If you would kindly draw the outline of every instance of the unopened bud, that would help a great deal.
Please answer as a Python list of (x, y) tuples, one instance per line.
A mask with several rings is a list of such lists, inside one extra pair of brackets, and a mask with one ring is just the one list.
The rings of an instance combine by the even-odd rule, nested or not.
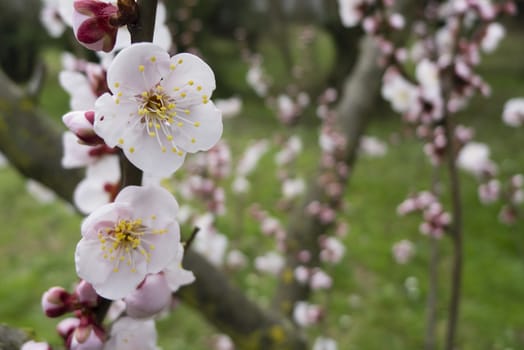
[(43, 294), (41, 302), (42, 308), (47, 317), (58, 317), (72, 310), (71, 305), (71, 296), (66, 290), (61, 287), (52, 287), (47, 291)]
[(91, 50), (98, 51), (110, 52), (115, 45), (118, 26), (114, 24), (118, 14), (118, 7), (112, 4), (95, 0), (75, 0), (74, 5), (73, 22), (73, 26), (76, 38), (82, 45)]

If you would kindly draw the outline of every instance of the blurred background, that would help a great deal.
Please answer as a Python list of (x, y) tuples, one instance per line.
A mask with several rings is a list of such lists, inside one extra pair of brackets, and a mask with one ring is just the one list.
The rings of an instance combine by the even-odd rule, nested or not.
[[(201, 55), (215, 71), (217, 83), (214, 99), (239, 98), (242, 108), (225, 121), (224, 138), (230, 145), (233, 164), (237, 163), (248, 145), (255, 140), (267, 139), (270, 146), (249, 178), (252, 189), (241, 196), (232, 189), (233, 178), (225, 178), (222, 183), (227, 195), (227, 209), (217, 222), (217, 228), (229, 241), (228, 250), (241, 250), (248, 258), (247, 268), (238, 269), (223, 268), (249, 296), (263, 305), (269, 305), (276, 278), (255, 269), (252, 261), (263, 248), (270, 250), (274, 242), (261, 234), (259, 224), (250, 214), (249, 205), (256, 203), (284, 222), (289, 212), (279, 207), (280, 185), (274, 159), (281, 147), (280, 139), (296, 134), (302, 140), (303, 148), (291, 171), (305, 179), (317, 167), (319, 122), (315, 100), (330, 86), (339, 92), (358, 55), (358, 41), (362, 34), (360, 30), (341, 27), (336, 0), (187, 0), (166, 2), (166, 23), (174, 37), (173, 52), (190, 51)], [(347, 250), (341, 262), (325, 268), (333, 278), (333, 288), (314, 293), (312, 301), (327, 308), (326, 316), (320, 324), (306, 329), (310, 339), (322, 334), (337, 339), (340, 349), (377, 349), (386, 347), (391, 350), (421, 349), (424, 339), (430, 241), (418, 232), (419, 218), (397, 216), (396, 207), (408, 194), (428, 187), (431, 181), (431, 169), (416, 138), (384, 101), (378, 99), (366, 133), (380, 143), (382, 152), (361, 152), (345, 197), (347, 205), (341, 215), (351, 228), (342, 240)], [(79, 237), (80, 216), (66, 203), (52, 195), (42, 196), (37, 185), (22, 176), (4, 159), (0, 169), (0, 323), (30, 330), (37, 338), (59, 343), (54, 320), (45, 318), (40, 307), (41, 294), (53, 285), (70, 286), (76, 279), (72, 254)], [(499, 222), (499, 204), (483, 205), (478, 201), (476, 180), (468, 174), (462, 174), (465, 228), (465, 268), (458, 340), (462, 350), (524, 350), (524, 225), (521, 220), (509, 226)], [(62, 70), (61, 55), (66, 50), (86, 59), (97, 60), (96, 56), (78, 46), (70, 29), (57, 37), (50, 36), (40, 21), (42, 4), (39, 0), (0, 1), (0, 67), (15, 82), (30, 92), (40, 108), (57, 124), (69, 109), (69, 96), (59, 85), (58, 74)], [(475, 97), (468, 108), (458, 116), (464, 124), (475, 128), (475, 138), (490, 145), (492, 158), (498, 162), (501, 177), (524, 172), (523, 130), (502, 124), (502, 109), (507, 99), (524, 96), (524, 18), (522, 14), (506, 21), (507, 35), (496, 52), (483, 58), (480, 72), (493, 89), (490, 98)], [(197, 313), (181, 304), (158, 322), (160, 344), (163, 349), (210, 349), (218, 333)], [(283, 126), (276, 111), (277, 95), (306, 92), (312, 102), (303, 110), (299, 122)], [(450, 248), (448, 241), (440, 243), (440, 277), (437, 333), (442, 336), (445, 330)], [(408, 239), (413, 245), (413, 254), (408, 263), (398, 263), (392, 253), (393, 244)], [(259, 67), (267, 84), (267, 91), (262, 94), (250, 82), (254, 67)]]

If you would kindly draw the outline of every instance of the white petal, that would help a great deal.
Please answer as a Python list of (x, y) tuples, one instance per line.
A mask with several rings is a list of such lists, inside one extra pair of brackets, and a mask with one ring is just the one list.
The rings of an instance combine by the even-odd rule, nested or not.
[(163, 48), (151, 43), (135, 43), (128, 47), (123, 49), (113, 60), (107, 72), (107, 80), (109, 89), (115, 94), (120, 91), (132, 95), (147, 91), (154, 87), (169, 70), (169, 55)]
[(108, 93), (105, 93), (97, 99), (95, 106), (96, 116), (95, 114), (94, 132), (103, 139), (109, 147), (119, 146), (122, 141), (123, 130), (133, 128), (133, 126), (137, 121), (137, 116), (136, 116), (138, 107), (135, 103), (123, 102), (116, 103), (116, 98)]
[[(182, 53), (171, 57), (171, 63), (175, 65), (174, 70), (170, 71), (169, 75), (165, 75), (163, 85), (167, 91), (171, 91), (175, 88), (181, 88), (188, 85), (191, 80), (194, 84), (189, 86), (201, 95), (207, 95), (209, 98), (216, 87), (215, 76), (210, 66), (197, 56), (189, 53)], [(202, 87), (200, 91), (196, 90), (200, 87)]]
[(79, 182), (76, 187), (73, 196), (74, 204), (81, 212), (85, 214), (89, 214), (103, 205), (109, 203), (110, 199), (110, 194), (104, 190), (104, 182), (97, 178), (88, 177)]
[(154, 245), (154, 250), (152, 250), (150, 261), (148, 262), (147, 269), (147, 273), (157, 273), (165, 269), (177, 254), (178, 244), (180, 241), (180, 230), (177, 222), (173, 221), (169, 226), (161, 228), (167, 229), (167, 232), (162, 234), (147, 235), (144, 239), (147, 239), (147, 243)]
[(190, 109), (190, 113), (186, 118), (192, 122), (198, 122), (199, 126), (197, 127), (189, 123), (184, 123), (180, 130), (174, 129), (178, 132), (174, 135), (176, 144), (186, 151), (192, 153), (202, 150), (207, 150), (214, 146), (219, 140), (222, 134), (223, 128), (221, 111), (217, 109), (213, 103), (210, 101), (205, 104), (200, 104), (195, 106)]
[(73, 110), (88, 110), (93, 108), (96, 98), (90, 86), (86, 76), (78, 72), (64, 71), (59, 73), (59, 81), (61, 86), (68, 92), (71, 97), (70, 102), (70, 108)]
[(92, 283), (94, 288), (98, 294), (105, 298), (113, 300), (120, 299), (125, 297), (134, 291), (146, 276), (146, 261), (143, 259), (135, 259), (135, 266), (136, 272), (132, 272), (130, 268), (124, 263), (120, 264), (118, 273), (111, 270), (106, 280), (98, 283)]
[(166, 152), (162, 152), (159, 144), (156, 138), (147, 136), (135, 139), (136, 141), (129, 141), (129, 137), (126, 135), (126, 142), (123, 148), (126, 158), (137, 167), (143, 171), (159, 176), (169, 177), (183, 164), (186, 153), (179, 154), (171, 150), (171, 146), (166, 142)]
[(83, 220), (81, 228), (81, 232), (84, 237), (91, 238), (97, 238), (99, 230), (108, 227), (113, 228), (118, 220), (124, 218), (130, 218), (132, 212), (130, 207), (122, 203), (110, 203), (97, 209)]
[(112, 266), (104, 261), (100, 243), (97, 239), (90, 239), (82, 238), (77, 245), (75, 253), (75, 263), (78, 276), (92, 284), (101, 283), (106, 280), (112, 270)]
[(161, 220), (163, 216), (174, 220), (178, 211), (178, 203), (172, 194), (167, 190), (159, 186), (149, 186), (145, 187), (137, 186), (127, 186), (119, 193), (115, 199), (115, 203), (124, 203), (132, 208), (137, 215), (143, 218), (144, 224), (150, 224), (149, 218), (154, 215)]

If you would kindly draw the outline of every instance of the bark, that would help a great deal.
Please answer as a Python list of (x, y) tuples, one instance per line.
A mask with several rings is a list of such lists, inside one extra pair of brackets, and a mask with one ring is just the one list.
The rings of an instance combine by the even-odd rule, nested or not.
[(20, 349), (23, 343), (29, 340), (28, 334), (21, 330), (9, 327), (5, 325), (0, 325), (0, 349), (5, 350), (16, 350)]
[(61, 132), (66, 129), (61, 127), (38, 109), (30, 98), (0, 70), (0, 151), (6, 155), (11, 163), (22, 175), (35, 179), (53, 190), (61, 197), (67, 201), (71, 201), (73, 191), (82, 174), (81, 170), (66, 170), (61, 167), (62, 147)]

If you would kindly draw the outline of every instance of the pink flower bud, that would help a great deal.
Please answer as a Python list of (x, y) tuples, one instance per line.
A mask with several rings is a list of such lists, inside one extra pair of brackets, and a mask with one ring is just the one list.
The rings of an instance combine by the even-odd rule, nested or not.
[(98, 301), (98, 296), (92, 285), (84, 280), (81, 280), (79, 284), (75, 287), (75, 293), (78, 297), (78, 301), (84, 305), (89, 307), (93, 307), (97, 305)]
[(61, 287), (52, 287), (47, 291), (43, 294), (41, 302), (42, 308), (47, 317), (58, 317), (62, 315), (67, 312), (72, 310), (71, 305), (71, 296), (66, 290)]
[(95, 145), (104, 144), (104, 141), (94, 132), (93, 125), (95, 116), (94, 111), (73, 111), (64, 115), (62, 119), (67, 128), (77, 136), (81, 141), (87, 145)]
[(158, 313), (167, 307), (171, 301), (171, 290), (163, 274), (153, 274), (147, 276), (143, 283), (132, 293), (123, 300), (126, 302), (126, 311), (129, 316), (133, 318), (145, 318), (150, 317)]
[(95, 0), (75, 0), (74, 5), (73, 22), (73, 26), (76, 38), (82, 45), (91, 50), (108, 52), (112, 50), (115, 44), (118, 26), (114, 25), (112, 20), (116, 19), (119, 8), (112, 4)]

